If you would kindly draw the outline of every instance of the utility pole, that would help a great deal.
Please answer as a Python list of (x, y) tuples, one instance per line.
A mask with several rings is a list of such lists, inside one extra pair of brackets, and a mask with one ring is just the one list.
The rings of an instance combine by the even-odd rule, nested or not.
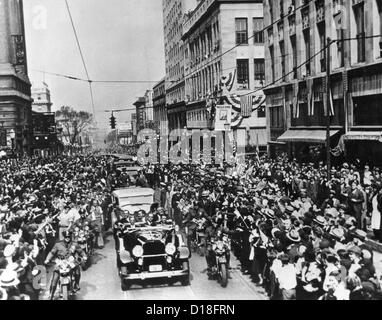
[(331, 98), (330, 96), (331, 92), (330, 69), (330, 49), (332, 42), (331, 38), (329, 37), (327, 38), (326, 59), (326, 142), (327, 164), (327, 173), (328, 181), (330, 181), (331, 177), (331, 157), (330, 136), (330, 108)]

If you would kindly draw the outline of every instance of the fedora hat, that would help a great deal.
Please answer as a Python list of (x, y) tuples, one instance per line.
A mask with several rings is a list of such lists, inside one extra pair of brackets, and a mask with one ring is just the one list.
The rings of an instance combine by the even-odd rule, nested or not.
[(322, 226), (324, 226), (326, 223), (326, 219), (322, 216), (320, 215), (316, 217), (313, 221), (318, 224)]
[(285, 212), (292, 213), (294, 212), (294, 208), (291, 206), (286, 206), (285, 210), (287, 211)]
[(211, 193), (207, 190), (206, 190), (202, 192), (202, 197), (208, 197), (210, 194)]
[(330, 230), (330, 235), (334, 237), (339, 240), (343, 238), (345, 234), (343, 230), (344, 229), (337, 228)]
[(293, 242), (300, 242), (301, 240), (301, 238), (298, 232), (296, 231), (298, 230), (293, 229), (289, 231), (286, 236), (287, 236), (287, 238)]
[(0, 287), (6, 287), (17, 286), (20, 282), (17, 276), (17, 272), (7, 269), (5, 270), (4, 270), (0, 277)]
[(365, 231), (358, 229), (355, 231), (355, 235), (362, 240), (362, 239), (366, 239), (367, 237), (367, 233)]

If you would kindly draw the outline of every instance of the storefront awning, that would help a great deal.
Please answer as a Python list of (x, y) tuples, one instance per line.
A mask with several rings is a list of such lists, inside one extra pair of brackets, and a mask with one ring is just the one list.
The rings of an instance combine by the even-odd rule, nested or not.
[(348, 132), (345, 136), (345, 140), (360, 140), (377, 141), (381, 141), (382, 139), (382, 131), (350, 131), (352, 132)]
[[(324, 130), (288, 130), (276, 140), (279, 142), (300, 142), (321, 143), (325, 143), (326, 141), (326, 131)], [(333, 136), (339, 132), (339, 130), (331, 130), (330, 133), (331, 138)]]
[(268, 145), (286, 146), (284, 145), (286, 145), (286, 142), (272, 141), (268, 141)]

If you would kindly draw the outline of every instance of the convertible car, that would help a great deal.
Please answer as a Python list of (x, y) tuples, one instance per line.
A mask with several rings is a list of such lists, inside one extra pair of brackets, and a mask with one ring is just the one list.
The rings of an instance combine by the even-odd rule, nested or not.
[(119, 242), (118, 263), (119, 273), (121, 280), (121, 289), (124, 291), (128, 290), (133, 283), (144, 281), (147, 279), (157, 278), (168, 279), (172, 284), (179, 280), (182, 285), (186, 286), (190, 284), (189, 276), (190, 278), (189, 262), (190, 252), (181, 234), (177, 233), (174, 226), (170, 225), (162, 225), (154, 227), (140, 227), (127, 225), (122, 227), (118, 235)]
[[(176, 231), (176, 227), (171, 223), (169, 224), (163, 223), (154, 227), (149, 227), (144, 223), (136, 222), (131, 214), (141, 210), (148, 212), (153, 201), (154, 190), (147, 188), (142, 188), (133, 187), (115, 190), (112, 194), (113, 203), (117, 205), (121, 209), (112, 212), (112, 220), (114, 227), (114, 237), (116, 245), (118, 270), (121, 280), (121, 289), (124, 291), (128, 290), (133, 282), (140, 282), (152, 278), (157, 278), (168, 279), (171, 284), (179, 280), (184, 286), (189, 285), (189, 262), (190, 252), (187, 246), (187, 242), (181, 234)], [(119, 213), (120, 211), (129, 212), (133, 221), (125, 221), (121, 224)]]

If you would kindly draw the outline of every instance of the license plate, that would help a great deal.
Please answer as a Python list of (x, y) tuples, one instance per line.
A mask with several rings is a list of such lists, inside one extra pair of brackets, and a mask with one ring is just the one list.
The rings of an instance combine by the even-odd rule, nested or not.
[(162, 265), (150, 265), (149, 267), (149, 271), (152, 272), (158, 272), (162, 271)]
[(61, 283), (62, 285), (66, 285), (70, 283), (70, 279), (67, 277), (61, 279)]

